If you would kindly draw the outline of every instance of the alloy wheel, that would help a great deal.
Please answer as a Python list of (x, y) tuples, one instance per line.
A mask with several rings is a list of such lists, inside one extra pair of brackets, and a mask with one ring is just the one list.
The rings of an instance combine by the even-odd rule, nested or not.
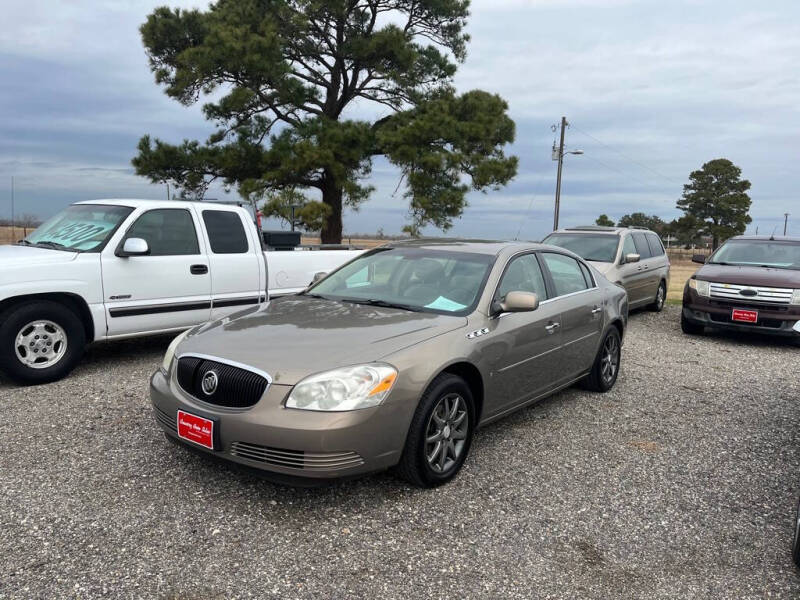
[(659, 310), (663, 307), (665, 300), (665, 290), (663, 285), (660, 285), (657, 292), (656, 301), (656, 305)]
[(47, 320), (35, 320), (22, 327), (15, 338), (15, 350), (18, 360), (26, 366), (35, 369), (49, 368), (59, 362), (65, 355), (67, 348), (67, 335), (64, 329), (55, 322)]
[(619, 366), (620, 356), (620, 348), (618, 338), (614, 335), (608, 335), (603, 345), (603, 349), (601, 361), (601, 375), (605, 384), (609, 384), (613, 382)]
[(425, 453), (428, 464), (433, 471), (440, 474), (445, 473), (454, 467), (463, 453), (465, 447), (469, 424), (468, 412), (465, 400), (458, 393), (450, 393), (441, 398), (431, 413), (426, 429), (425, 448)]

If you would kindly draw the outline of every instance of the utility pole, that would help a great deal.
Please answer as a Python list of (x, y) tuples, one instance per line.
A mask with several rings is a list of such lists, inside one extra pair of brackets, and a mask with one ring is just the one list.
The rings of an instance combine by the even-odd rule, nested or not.
[(786, 234), (787, 236), (787, 231), (788, 219), (789, 213), (784, 213), (785, 218), (783, 234), (785, 238)]
[(557, 182), (555, 196), (554, 220), (553, 231), (557, 230), (559, 225), (560, 198), (564, 149), (565, 130), (568, 123), (567, 122), (566, 117), (562, 116), (561, 123), (560, 140), (558, 152)]

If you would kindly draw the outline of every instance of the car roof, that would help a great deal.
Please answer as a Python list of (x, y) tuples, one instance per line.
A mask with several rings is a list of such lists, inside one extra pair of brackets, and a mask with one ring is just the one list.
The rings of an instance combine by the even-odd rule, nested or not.
[(229, 209), (241, 208), (238, 206), (230, 204), (198, 201), (174, 200), (136, 199), (132, 198), (128, 199), (113, 198), (115, 199), (95, 199), (82, 201), (75, 203), (80, 205), (93, 204), (97, 204), (138, 208), (143, 206), (156, 208), (167, 207), (172, 207), (189, 204), (198, 205), (204, 207), (224, 209)]
[(731, 240), (738, 240), (761, 241), (791, 242), (795, 242), (796, 243), (800, 242), (800, 238), (796, 237), (788, 236), (767, 236), (745, 235), (741, 235), (728, 239)]
[(534, 242), (486, 240), (455, 238), (420, 238), (422, 239), (403, 240), (386, 243), (383, 247), (410, 248), (416, 248), (434, 250), (441, 250), (490, 255), (494, 256), (507, 251), (512, 252), (541, 249), (552, 249), (552, 246)]

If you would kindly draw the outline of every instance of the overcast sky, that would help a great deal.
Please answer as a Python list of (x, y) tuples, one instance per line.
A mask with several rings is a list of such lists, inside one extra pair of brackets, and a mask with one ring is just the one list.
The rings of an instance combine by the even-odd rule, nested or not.
[[(573, 127), (567, 130), (567, 148), (584, 150), (585, 154), (564, 159), (561, 225), (590, 223), (602, 212), (615, 218), (637, 210), (669, 219), (679, 215), (674, 205), (690, 172), (712, 158), (727, 157), (740, 166), (751, 185), (753, 230), (770, 231), (790, 212), (790, 231), (800, 235), (797, 171), (800, 146), (800, 3), (795, 0), (763, 2), (724, 0), (627, 1), (623, 0), (472, 0), (469, 55), (455, 80), (460, 91), (478, 88), (498, 93), (508, 100), (518, 139), (509, 151), (521, 157), (518, 177), (502, 191), (469, 195), (469, 206), (450, 232), (457, 236), (538, 239), (551, 229), (556, 163), (551, 160), (552, 126), (565, 114)], [(10, 176), (16, 181), (16, 211), (45, 217), (76, 200), (109, 197), (164, 198), (167, 190), (134, 175), (130, 163), (138, 140), (145, 132), (175, 143), (185, 138), (205, 139), (210, 130), (196, 107), (187, 108), (167, 98), (154, 83), (137, 30), (156, 3), (149, 0), (5, 0), (0, 35), (0, 217), (10, 216)], [(345, 216), (345, 232), (399, 232), (408, 217), (402, 194), (393, 195), (400, 175), (382, 161), (377, 161), (372, 180), (378, 191), (359, 213)], [(167, 4), (204, 7), (207, 3), (175, 0)], [(223, 197), (222, 190), (212, 189), (210, 196)]]

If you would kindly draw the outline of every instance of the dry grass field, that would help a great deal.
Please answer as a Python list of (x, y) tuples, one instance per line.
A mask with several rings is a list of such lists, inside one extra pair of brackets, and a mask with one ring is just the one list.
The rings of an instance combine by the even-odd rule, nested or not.
[(690, 262), (681, 261), (679, 262), (673, 261), (671, 265), (669, 287), (667, 297), (668, 302), (680, 304), (681, 302), (684, 286), (687, 280), (693, 275), (700, 265)]
[(13, 237), (12, 234), (12, 228), (10, 227), (0, 226), (0, 244), (9, 244), (25, 236), (25, 230), (20, 227), (15, 227), (13, 231)]

